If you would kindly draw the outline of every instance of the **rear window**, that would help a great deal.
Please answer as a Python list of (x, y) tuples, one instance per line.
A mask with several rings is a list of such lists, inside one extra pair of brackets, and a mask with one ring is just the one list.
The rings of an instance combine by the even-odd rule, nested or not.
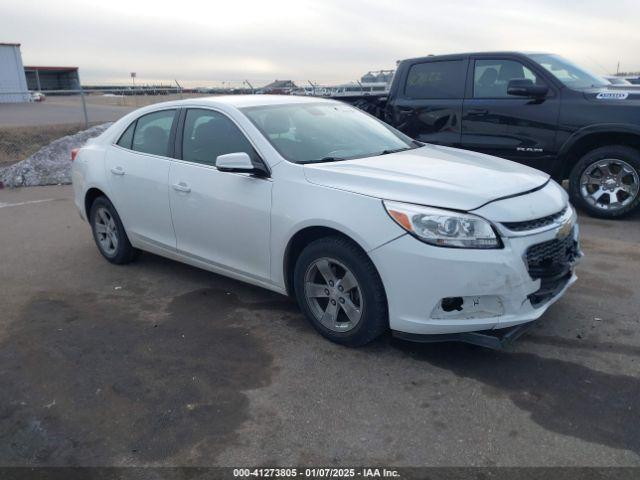
[(137, 120), (132, 143), (132, 149), (139, 152), (163, 156), (167, 156), (171, 129), (175, 114), (175, 110), (165, 110), (144, 115)]
[(423, 63), (414, 65), (410, 68), (405, 89), (405, 96), (417, 99), (454, 99), (463, 98), (466, 72), (466, 61), (462, 60), (457, 60), (453, 61), (444, 61)]
[(136, 123), (135, 120), (125, 131), (120, 138), (116, 144), (127, 149), (131, 149), (134, 131)]

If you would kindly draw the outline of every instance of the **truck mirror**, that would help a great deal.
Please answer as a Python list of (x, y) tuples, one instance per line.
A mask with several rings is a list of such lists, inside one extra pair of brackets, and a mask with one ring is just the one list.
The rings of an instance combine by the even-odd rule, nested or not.
[(532, 80), (528, 79), (513, 79), (509, 81), (507, 88), (507, 93), (510, 95), (534, 98), (542, 98), (546, 96), (549, 90), (548, 86), (534, 84)]

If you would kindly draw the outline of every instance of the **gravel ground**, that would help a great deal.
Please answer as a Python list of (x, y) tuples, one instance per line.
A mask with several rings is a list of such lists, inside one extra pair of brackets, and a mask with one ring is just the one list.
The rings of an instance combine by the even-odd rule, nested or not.
[(385, 338), (363, 349), (349, 349), (326, 342), (309, 326), (293, 302), (274, 293), (146, 253), (127, 267), (108, 264), (97, 252), (88, 225), (81, 220), (73, 204), (71, 186), (0, 190), (0, 225), (0, 260), (0, 465), (44, 465), (273, 466), (277, 465), (502, 466), (640, 466), (640, 288), (640, 215), (618, 222), (579, 217), (585, 258), (578, 268), (578, 281), (541, 319), (537, 326), (507, 351), (497, 352), (459, 344), (421, 345)]
[(70, 155), (71, 150), (82, 146), (90, 139), (100, 135), (112, 123), (105, 123), (55, 140), (26, 159), (15, 164), (0, 168), (0, 185), (7, 187), (36, 186), (66, 184), (71, 183), (70, 170), (71, 166)]

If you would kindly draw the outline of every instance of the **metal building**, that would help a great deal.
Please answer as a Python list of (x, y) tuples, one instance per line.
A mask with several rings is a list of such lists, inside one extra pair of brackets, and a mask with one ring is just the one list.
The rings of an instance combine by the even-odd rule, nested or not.
[(76, 90), (80, 88), (80, 84), (78, 67), (63, 67), (41, 66), (25, 66), (24, 69), (29, 90), (39, 91), (56, 90)]
[(8, 103), (25, 102), (29, 101), (29, 94), (20, 51), (20, 44), (16, 43), (0, 43), (0, 103)]

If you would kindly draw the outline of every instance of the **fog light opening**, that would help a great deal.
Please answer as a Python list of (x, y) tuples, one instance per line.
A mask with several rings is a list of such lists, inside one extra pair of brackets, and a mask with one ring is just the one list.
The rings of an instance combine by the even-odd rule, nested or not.
[(460, 311), (463, 309), (463, 305), (464, 301), (462, 297), (447, 297), (442, 299), (441, 303), (441, 307), (443, 311), (448, 312), (456, 311)]

